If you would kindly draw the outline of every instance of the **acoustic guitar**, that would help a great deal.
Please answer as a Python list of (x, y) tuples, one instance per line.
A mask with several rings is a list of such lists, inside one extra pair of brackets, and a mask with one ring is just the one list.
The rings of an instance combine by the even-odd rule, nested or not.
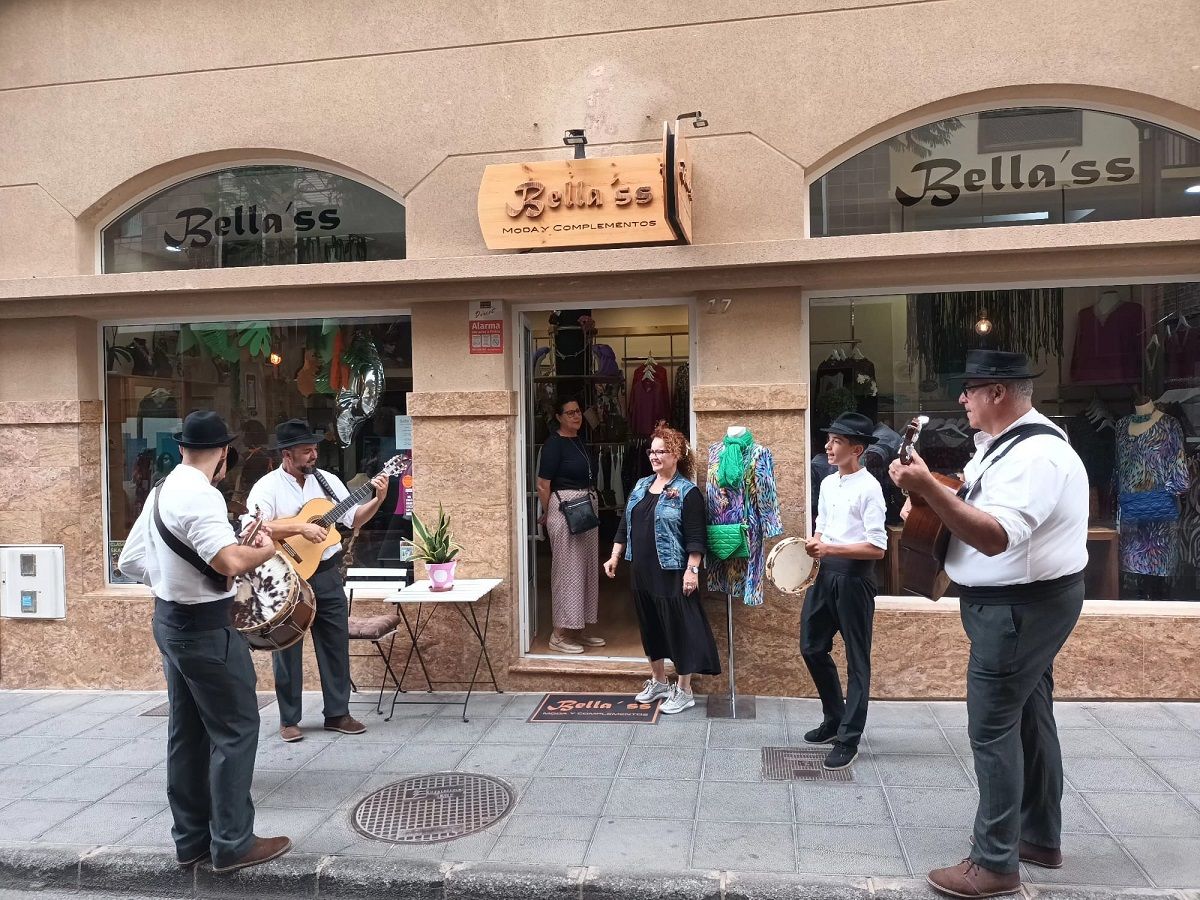
[[(911, 509), (904, 524), (900, 540), (900, 568), (902, 588), (936, 601), (944, 596), (951, 582), (944, 570), (944, 563), (951, 532), (922, 498), (914, 494), (909, 496)], [(928, 416), (914, 417), (906, 428), (898, 454), (902, 465), (911, 465), (913, 452)], [(956, 491), (962, 486), (962, 482), (950, 476), (932, 473), (934, 478), (943, 485)]]
[[(310, 579), (315, 572), (326, 549), (341, 542), (342, 538), (335, 524), (350, 509), (374, 496), (376, 488), (368, 481), (349, 493), (347, 497), (336, 504), (328, 498), (318, 498), (308, 501), (294, 517), (278, 519), (274, 524), (286, 526), (300, 526), (306, 524), (315, 524), (327, 530), (325, 541), (314, 543), (298, 534), (274, 541), (276, 548), (306, 581)], [(404, 458), (398, 454), (386, 463), (380, 473), (390, 477), (400, 474)]]

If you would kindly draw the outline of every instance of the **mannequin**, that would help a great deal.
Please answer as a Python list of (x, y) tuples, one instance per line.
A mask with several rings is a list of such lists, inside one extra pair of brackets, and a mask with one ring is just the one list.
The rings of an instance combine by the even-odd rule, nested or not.
[(745, 434), (747, 430), (745, 426), (729, 426), (726, 432), (727, 436), (736, 438)]
[(1151, 399), (1143, 394), (1136, 393), (1134, 399), (1134, 415), (1129, 418), (1128, 431), (1132, 437), (1138, 437), (1147, 432), (1157, 424), (1164, 414), (1161, 410), (1159, 410)]
[(1070, 367), (1070, 381), (1077, 384), (1135, 384), (1142, 378), (1143, 358), (1137, 336), (1144, 331), (1143, 310), (1141, 304), (1123, 299), (1120, 291), (1106, 288), (1098, 297), (1095, 303), (1079, 311), (1075, 338)]
[(1102, 325), (1106, 323), (1110, 315), (1122, 302), (1120, 295), (1116, 290), (1106, 290), (1100, 296), (1093, 308), (1097, 318)]

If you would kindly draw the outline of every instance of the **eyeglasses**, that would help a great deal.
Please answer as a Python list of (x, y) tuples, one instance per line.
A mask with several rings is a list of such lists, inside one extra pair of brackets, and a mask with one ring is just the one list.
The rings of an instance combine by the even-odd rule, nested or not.
[(993, 386), (999, 383), (992, 382), (994, 383), (984, 383), (969, 385), (964, 385), (961, 392), (965, 396), (970, 396), (971, 392), (981, 388)]
[(671, 451), (664, 449), (651, 449), (647, 451), (647, 455), (651, 457), (669, 455)]
[(577, 409), (575, 410), (566, 410), (560, 415), (569, 416), (582, 416), (582, 411)]

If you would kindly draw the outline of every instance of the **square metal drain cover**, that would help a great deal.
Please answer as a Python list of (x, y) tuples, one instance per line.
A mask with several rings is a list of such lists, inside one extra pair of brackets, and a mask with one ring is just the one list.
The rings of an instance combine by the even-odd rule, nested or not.
[(823, 762), (829, 751), (828, 747), (819, 749), (784, 747), (763, 747), (762, 752), (762, 776), (764, 780), (777, 781), (814, 781), (853, 782), (853, 777), (851, 767), (831, 771), (823, 768)]
[[(164, 702), (140, 713), (139, 716), (163, 717), (168, 717), (169, 713), (169, 702)], [(261, 710), (275, 701), (274, 694), (258, 694), (257, 697), (258, 708)]]

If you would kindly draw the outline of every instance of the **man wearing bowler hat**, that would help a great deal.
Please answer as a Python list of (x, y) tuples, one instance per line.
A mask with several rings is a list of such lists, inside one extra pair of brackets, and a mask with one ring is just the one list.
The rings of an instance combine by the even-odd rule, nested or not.
[(1087, 563), (1088, 483), (1083, 464), (1059, 428), (1031, 407), (1035, 374), (1024, 354), (976, 349), (968, 353), (959, 401), (975, 429), (976, 453), (964, 470), (965, 484), (957, 493), (935, 481), (917, 453), (909, 465), (893, 462), (889, 474), (900, 488), (923, 499), (952, 533), (945, 562), (946, 573), (960, 586), (960, 615), (971, 646), (967, 670), (968, 730), (980, 794), (969, 856), (957, 865), (930, 871), (928, 882), (941, 893), (959, 897), (984, 897), (1020, 891), (1019, 863), (1055, 869), (1062, 866), (1061, 833), (1062, 760), (1053, 712), (1053, 661), (1078, 621), (1084, 596), (1083, 571)]
[[(837, 468), (821, 482), (815, 533), (806, 543), (807, 553), (821, 564), (816, 581), (806, 593), (801, 613), (801, 651), (822, 702), (823, 722), (803, 736), (808, 743), (833, 745), (823, 764), (827, 770), (844, 769), (855, 760), (866, 720), (870, 686), (870, 662), (876, 585), (873, 576), (874, 562), (883, 557), (887, 546), (885, 502), (879, 481), (860, 464), (865, 448), (876, 442), (874, 421), (863, 415), (851, 411), (838, 416), (826, 429), (825, 450), (829, 464)], [(834, 635), (841, 632), (847, 655), (847, 693), (844, 699), (837, 669), (830, 653)]]
[[(315, 523), (284, 524), (276, 520), (295, 517), (307, 501), (324, 497), (337, 504), (350, 493), (337, 475), (317, 469), (318, 446), (322, 439), (303, 419), (290, 419), (275, 428), (275, 447), (282, 455), (281, 465), (257, 481), (246, 499), (247, 510), (260, 509), (276, 540), (298, 535), (316, 544), (326, 540), (327, 530)], [(310, 582), (318, 606), (311, 630), (323, 695), (324, 729), (347, 734), (362, 734), (367, 728), (349, 714), (350, 676), (348, 619), (348, 603), (339, 567), (342, 545), (337, 543), (326, 550)], [(290, 647), (272, 654), (277, 700), (280, 712), (280, 737), (287, 743), (302, 740), (303, 640)], [(339, 522), (351, 530), (371, 519), (387, 491), (387, 477), (379, 474), (371, 482), (377, 491), (374, 499), (349, 509)]]
[(253, 833), (254, 809), (250, 794), (259, 730), (255, 672), (247, 642), (230, 624), (234, 592), (228, 578), (251, 571), (274, 555), (269, 530), (264, 529), (251, 545), (240, 545), (227, 517), (225, 501), (215, 486), (224, 476), (233, 452), (229, 445), (235, 438), (215, 412), (202, 411), (189, 414), (176, 438), (183, 459), (149, 495), (118, 560), (119, 571), (151, 587), (155, 597), (153, 633), (162, 655), (169, 700), (167, 782), (178, 865), (187, 869), (211, 857), (214, 872), (223, 873), (261, 863), (287, 852), (292, 842), (286, 837), (259, 838)]

